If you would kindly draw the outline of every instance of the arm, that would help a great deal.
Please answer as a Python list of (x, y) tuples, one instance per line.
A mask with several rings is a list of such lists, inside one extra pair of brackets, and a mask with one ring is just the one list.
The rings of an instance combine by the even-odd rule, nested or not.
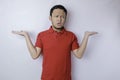
[(30, 37), (27, 32), (23, 31), (12, 31), (12, 33), (20, 35), (25, 37), (25, 38), (27, 45), (29, 51), (32, 58), (35, 59), (39, 57), (41, 52), (41, 48), (37, 47), (34, 46), (30, 38)]
[(82, 58), (82, 57), (84, 53), (88, 42), (89, 36), (96, 34), (98, 33), (96, 32), (85, 32), (85, 35), (82, 41), (81, 46), (77, 49), (73, 50), (73, 52), (77, 58)]

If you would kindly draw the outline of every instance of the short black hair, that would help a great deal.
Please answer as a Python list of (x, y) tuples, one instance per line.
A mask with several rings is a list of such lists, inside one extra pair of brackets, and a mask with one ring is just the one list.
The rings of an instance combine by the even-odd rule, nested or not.
[(65, 13), (67, 16), (67, 9), (62, 5), (56, 5), (52, 7), (50, 11), (50, 15), (51, 17), (54, 10), (55, 9), (62, 9)]

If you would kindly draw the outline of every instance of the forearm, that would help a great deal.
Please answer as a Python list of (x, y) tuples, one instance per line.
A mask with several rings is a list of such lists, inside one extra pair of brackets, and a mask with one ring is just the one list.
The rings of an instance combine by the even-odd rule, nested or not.
[(89, 31), (85, 32), (85, 35), (82, 41), (81, 45), (78, 49), (74, 50), (74, 52), (76, 56), (76, 57), (81, 58), (82, 58), (83, 55), (87, 46), (89, 36), (96, 34), (98, 33), (96, 32), (87, 32)]
[(35, 59), (40, 55), (41, 49), (36, 47), (33, 46), (35, 45), (33, 45), (31, 40), (27, 32), (25, 31), (12, 31), (12, 33), (20, 35), (25, 37), (25, 38), (27, 45), (29, 51), (32, 58)]
[(83, 55), (87, 46), (88, 40), (88, 36), (84, 36), (84, 37), (82, 41), (81, 45), (78, 49), (77, 52), (77, 56), (80, 58), (82, 58)]
[(37, 51), (32, 42), (29, 36), (30, 35), (25, 35), (24, 38), (25, 36), (26, 43), (29, 51), (32, 58), (34, 59), (38, 56)]

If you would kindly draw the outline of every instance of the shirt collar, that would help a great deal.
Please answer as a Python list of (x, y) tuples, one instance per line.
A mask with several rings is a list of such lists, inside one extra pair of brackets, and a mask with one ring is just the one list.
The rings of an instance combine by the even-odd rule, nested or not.
[(54, 29), (53, 31), (52, 25), (49, 29), (49, 32), (54, 33), (63, 34), (65, 31), (64, 27), (60, 32), (55, 31)]

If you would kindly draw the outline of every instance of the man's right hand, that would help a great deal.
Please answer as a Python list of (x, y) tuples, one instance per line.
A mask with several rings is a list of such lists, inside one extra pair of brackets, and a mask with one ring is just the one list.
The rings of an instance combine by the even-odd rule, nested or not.
[(28, 36), (28, 32), (24, 31), (12, 31), (12, 33), (20, 35), (26, 37), (24, 36)]
[(19, 35), (24, 36), (27, 44), (27, 46), (29, 50), (30, 54), (33, 59), (37, 59), (40, 55), (41, 51), (41, 48), (37, 47), (34, 46), (29, 36), (28, 32), (24, 31), (12, 31), (12, 33)]

